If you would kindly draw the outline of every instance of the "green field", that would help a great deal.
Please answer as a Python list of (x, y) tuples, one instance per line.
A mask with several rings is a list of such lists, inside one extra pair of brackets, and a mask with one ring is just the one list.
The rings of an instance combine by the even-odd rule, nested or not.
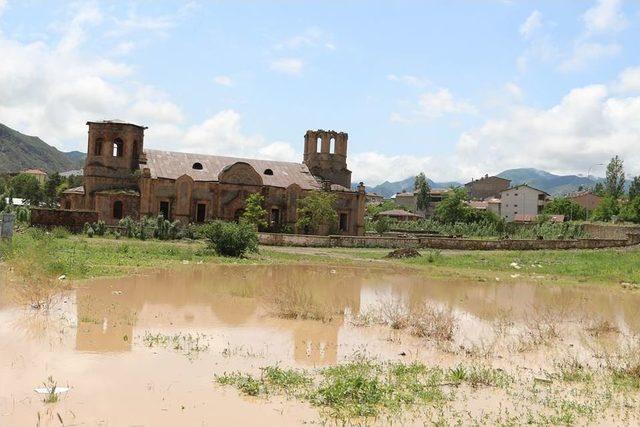
[(75, 235), (58, 236), (34, 232), (27, 232), (14, 235), (13, 243), (2, 245), (2, 261), (20, 271), (38, 272), (52, 277), (64, 274), (71, 279), (132, 274), (150, 268), (170, 268), (175, 265), (190, 263), (243, 263), (247, 264), (292, 263), (371, 265), (420, 269), (435, 277), (456, 277), (483, 280), (521, 280), (525, 278), (536, 281), (614, 283), (640, 284), (640, 248), (592, 250), (542, 251), (446, 251), (422, 250), (420, 257), (404, 259), (384, 259), (390, 250), (384, 249), (303, 248), (261, 247), (259, 253), (249, 255), (245, 258), (230, 258), (218, 256), (208, 248), (204, 241), (170, 241), (103, 238), (91, 238)]

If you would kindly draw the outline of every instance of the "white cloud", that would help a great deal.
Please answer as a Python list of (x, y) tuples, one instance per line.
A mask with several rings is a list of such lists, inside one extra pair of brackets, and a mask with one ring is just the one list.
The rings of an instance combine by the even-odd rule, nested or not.
[(617, 81), (613, 84), (613, 89), (619, 92), (628, 93), (640, 93), (640, 66), (626, 68), (622, 73), (621, 73)]
[(5, 0), (0, 0), (0, 16), (2, 15), (6, 7), (7, 1)]
[(219, 85), (226, 86), (230, 86), (234, 83), (231, 77), (224, 75), (214, 76), (214, 82)]
[(582, 17), (587, 31), (591, 33), (614, 32), (619, 32), (627, 27), (628, 22), (621, 10), (622, 0), (598, 0), (596, 5), (586, 11)]
[(543, 25), (542, 20), (542, 14), (538, 10), (534, 10), (520, 27), (519, 30), (520, 33), (523, 37), (528, 38), (532, 37)]
[(303, 61), (299, 59), (295, 58), (282, 58), (272, 61), (270, 64), (270, 69), (277, 72), (290, 75), (297, 75), (301, 73), (304, 65)]
[(427, 86), (431, 84), (428, 80), (423, 78), (411, 75), (403, 75), (399, 76), (394, 74), (391, 74), (386, 77), (390, 81), (396, 82), (400, 82), (412, 87), (423, 87)]
[(543, 110), (518, 106), (503, 118), (487, 120), (481, 127), (463, 133), (459, 140), (456, 155), (456, 164), (462, 168), (463, 176), (468, 177), (514, 167), (535, 167), (562, 173), (583, 173), (591, 164), (605, 162), (615, 154), (620, 154), (625, 160), (630, 173), (637, 174), (640, 170), (640, 153), (637, 149), (637, 143), (640, 139), (640, 122), (631, 118), (640, 113), (640, 97), (630, 98), (617, 98), (612, 96), (605, 85), (592, 85), (572, 90), (555, 106)]
[(523, 91), (520, 86), (513, 82), (509, 82), (505, 84), (504, 88), (507, 93), (512, 99), (516, 101), (520, 101), (522, 100), (524, 95)]
[(588, 64), (599, 60), (613, 57), (619, 54), (622, 49), (620, 45), (616, 43), (606, 43), (606, 44), (594, 42), (577, 41), (570, 56), (561, 62), (559, 66), (560, 70), (566, 72), (584, 69)]
[(313, 26), (306, 29), (301, 33), (288, 38), (274, 45), (274, 50), (297, 50), (307, 48), (322, 47), (328, 50), (335, 50), (336, 48), (334, 44), (330, 39), (330, 38), (321, 28)]

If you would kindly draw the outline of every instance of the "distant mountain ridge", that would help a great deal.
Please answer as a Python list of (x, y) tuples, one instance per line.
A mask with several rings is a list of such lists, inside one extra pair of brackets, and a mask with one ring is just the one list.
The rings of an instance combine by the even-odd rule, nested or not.
[(32, 168), (41, 169), (49, 173), (58, 172), (82, 168), (86, 155), (78, 151), (74, 151), (67, 153), (60, 151), (54, 147), (49, 145), (37, 137), (25, 135), (0, 123), (0, 173), (12, 173)]
[[(546, 171), (533, 168), (519, 168), (506, 170), (495, 176), (511, 180), (511, 186), (526, 184), (544, 191), (554, 196), (562, 195), (576, 191), (580, 188), (592, 188), (596, 183), (604, 181), (602, 178), (592, 177), (585, 177), (574, 175), (556, 175)], [(382, 195), (386, 198), (389, 198), (395, 194), (404, 190), (410, 191), (413, 190), (414, 177), (410, 177), (401, 181), (393, 182), (385, 182), (376, 186), (367, 188), (367, 191)], [(460, 186), (464, 184), (455, 181), (438, 183), (428, 179), (431, 188), (448, 188), (452, 186)]]

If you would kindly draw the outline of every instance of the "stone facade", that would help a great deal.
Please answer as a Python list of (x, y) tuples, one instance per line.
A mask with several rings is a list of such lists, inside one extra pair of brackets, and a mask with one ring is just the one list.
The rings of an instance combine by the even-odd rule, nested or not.
[(491, 176), (485, 175), (484, 177), (467, 183), (465, 185), (470, 200), (482, 200), (499, 197), (501, 192), (509, 188), (511, 181), (506, 179), (495, 176)]
[(47, 208), (31, 208), (30, 213), (30, 224), (49, 228), (57, 226), (63, 226), (74, 231), (81, 231), (85, 223), (92, 223), (98, 221), (98, 213), (95, 211), (79, 210), (45, 209)]
[[(270, 226), (275, 229), (286, 227), (296, 230), (298, 200), (313, 191), (333, 191), (337, 196), (336, 208), (339, 216), (339, 229), (342, 234), (364, 235), (365, 188), (362, 183), (355, 192), (350, 189), (351, 172), (346, 168), (347, 133), (308, 131), (305, 137), (305, 163), (296, 163), (150, 150), (144, 149), (144, 127), (124, 122), (106, 121), (102, 122), (89, 122), (88, 151), (84, 172), (84, 186), (65, 191), (60, 205), (65, 208), (97, 211), (100, 219), (111, 225), (116, 225), (121, 218), (163, 214), (168, 219), (186, 222), (202, 222), (213, 219), (237, 220), (242, 215), (247, 195), (258, 192), (265, 197), (265, 207), (270, 217)], [(317, 136), (322, 142), (322, 152), (313, 152), (310, 142)], [(327, 153), (331, 138), (335, 138), (335, 153)]]

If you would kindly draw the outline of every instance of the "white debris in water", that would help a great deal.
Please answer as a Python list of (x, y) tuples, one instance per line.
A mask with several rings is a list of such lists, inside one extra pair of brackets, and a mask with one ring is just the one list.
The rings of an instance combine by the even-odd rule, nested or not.
[(509, 264), (511, 265), (510, 266), (516, 269), (520, 269), (522, 268), (518, 263), (514, 262), (513, 262)]
[(335, 269), (331, 269), (333, 270), (330, 270), (331, 275), (332, 274), (336, 274), (336, 270)]
[(498, 282), (500, 282), (500, 278), (498, 277), (497, 277), (494, 279)]
[(122, 291), (120, 290), (115, 290), (117, 291), (113, 291), (112, 294), (115, 295), (121, 295), (122, 293)]
[(521, 275), (517, 273), (515, 274), (510, 275), (511, 278), (517, 278), (521, 276)]
[(36, 388), (33, 390), (37, 393), (42, 394), (51, 394), (53, 391), (53, 394), (59, 394), (64, 393), (69, 391), (71, 389), (68, 387), (57, 387), (57, 386), (54, 388), (44, 387)]

